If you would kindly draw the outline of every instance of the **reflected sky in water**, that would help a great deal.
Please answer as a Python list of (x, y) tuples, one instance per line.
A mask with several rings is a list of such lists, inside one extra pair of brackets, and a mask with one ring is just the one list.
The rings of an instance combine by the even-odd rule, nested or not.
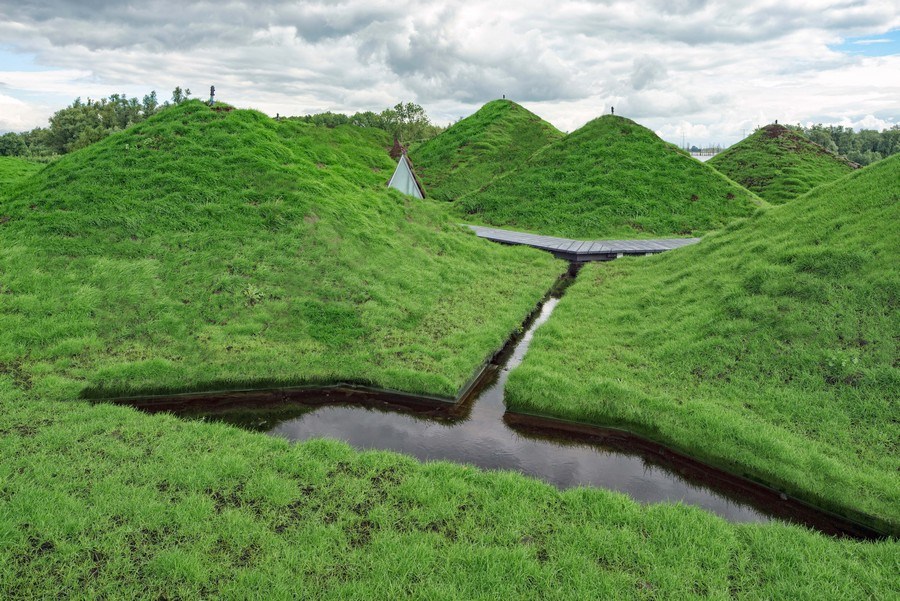
[(357, 406), (325, 406), (309, 410), (301, 415), (276, 424), (266, 422), (264, 416), (255, 427), (294, 441), (325, 437), (341, 440), (360, 450), (373, 449), (397, 451), (424, 460), (445, 460), (473, 465), (486, 469), (514, 470), (564, 488), (579, 486), (596, 486), (623, 492), (642, 502), (679, 501), (704, 508), (732, 521), (745, 522), (761, 522), (770, 519), (755, 509), (703, 487), (690, 483), (667, 469), (650, 464), (640, 457), (590, 444), (533, 437), (517, 432), (503, 422), (503, 390), (510, 370), (521, 363), (536, 329), (546, 321), (559, 300), (552, 297), (543, 305), (540, 314), (517, 344), (503, 367), (497, 367), (492, 381), (471, 404), (466, 415), (455, 421), (427, 419), (417, 415)]

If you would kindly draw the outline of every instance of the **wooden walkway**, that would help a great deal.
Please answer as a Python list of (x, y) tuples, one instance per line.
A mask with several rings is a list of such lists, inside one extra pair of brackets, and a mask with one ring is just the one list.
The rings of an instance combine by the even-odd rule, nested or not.
[(472, 225), (466, 225), (480, 237), (500, 243), (514, 245), (526, 245), (553, 253), (556, 257), (576, 262), (605, 261), (625, 256), (638, 256), (658, 253), (697, 243), (701, 238), (686, 238), (639, 240), (604, 240), (584, 241), (553, 237)]

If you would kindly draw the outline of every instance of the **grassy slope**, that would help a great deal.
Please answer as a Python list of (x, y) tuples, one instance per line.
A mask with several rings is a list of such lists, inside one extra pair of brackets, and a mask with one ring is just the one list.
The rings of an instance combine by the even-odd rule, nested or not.
[[(315, 322), (300, 312), (288, 332), (272, 304), (306, 284), (305, 300), (343, 309), (364, 284), (372, 290), (364, 305), (393, 302), (394, 353), (409, 348), (404, 315), (412, 301), (388, 285), (398, 285), (438, 307), (440, 321), (412, 320), (424, 336), (456, 348), (433, 329), (465, 322), (427, 286), (451, 293), (456, 273), (476, 280), (454, 297), (513, 314), (519, 309), (498, 294), (512, 270), (537, 294), (554, 265), (534, 252), (502, 252), (456, 232), (428, 205), (382, 192), (382, 140), (369, 131), (284, 128), (251, 111), (219, 115), (193, 103), (64, 159), (3, 208), (15, 218), (3, 225), (0, 368), (0, 598), (82, 596), (86, 598), (444, 598), (652, 597), (675, 598), (703, 594), (765, 598), (840, 598), (888, 596), (896, 587), (897, 543), (864, 544), (832, 540), (789, 526), (733, 526), (701, 510), (671, 505), (639, 506), (621, 495), (595, 490), (559, 491), (533, 480), (442, 463), (425, 465), (388, 453), (355, 453), (339, 443), (321, 441), (297, 445), (223, 426), (141, 414), (127, 408), (38, 399), (73, 394), (98, 371), (113, 370), (180, 348), (203, 365), (182, 376), (207, 378), (223, 369), (222, 354), (211, 341), (226, 341), (251, 373), (282, 361), (269, 345), (296, 361), (291, 377), (312, 361), (284, 341), (311, 345), (309, 332), (321, 331), (319, 351), (334, 360), (333, 338), (349, 363), (372, 338), (323, 311)], [(174, 364), (146, 375), (153, 384), (170, 380)], [(193, 341), (178, 347), (167, 330), (185, 333)], [(416, 270), (403, 262), (407, 252), (426, 269)], [(452, 365), (434, 360), (439, 373), (453, 373)], [(198, 306), (202, 323), (181, 308)], [(389, 363), (368, 373), (390, 376)]]
[(0, 205), (0, 212), (11, 217), (0, 229), (0, 371), (12, 372), (46, 398), (69, 398), (88, 388), (101, 395), (154, 391), (222, 388), (343, 380), (405, 390), (452, 395), (529, 312), (563, 267), (540, 252), (499, 247), (460, 231), (435, 204), (414, 201), (384, 187), (392, 168), (384, 132), (347, 127), (334, 130), (272, 120), (254, 111), (214, 112), (199, 101), (178, 107), (46, 167)]
[(495, 225), (537, 231), (544, 234), (578, 238), (625, 238), (696, 234), (718, 228), (734, 218), (749, 215), (761, 202), (757, 197), (659, 138), (651, 131), (625, 118), (605, 116), (592, 121), (563, 139), (544, 148), (517, 169), (497, 179), (482, 189), (462, 198), (456, 205), (461, 214)]
[(889, 598), (897, 588), (898, 543), (838, 541), (784, 524), (735, 526), (696, 508), (668, 504), (641, 506), (625, 496), (600, 490), (575, 489), (564, 492), (511, 473), (491, 473), (446, 463), (423, 464), (389, 453), (356, 453), (338, 442), (318, 441), (296, 445), (222, 425), (180, 421), (170, 416), (147, 416), (126, 408), (16, 400), (7, 376), (0, 380), (0, 598), (87, 598), (434, 599), (661, 598), (716, 597), (834, 599)]
[(900, 531), (900, 477), (897, 472), (900, 431), (900, 372), (896, 362), (900, 352), (900, 242), (896, 228), (900, 215), (900, 159), (885, 160), (794, 201), (738, 223), (692, 247), (655, 257), (586, 267), (553, 316), (538, 333), (523, 365), (510, 375), (507, 400), (512, 409), (601, 424), (620, 425), (685, 449), (690, 453), (749, 474), (814, 502), (846, 511), (870, 513)]
[(11, 190), (13, 185), (18, 183), (39, 170), (42, 165), (35, 163), (16, 157), (10, 157), (0, 156), (0, 200)]
[(853, 171), (853, 165), (807, 139), (803, 135), (779, 125), (768, 125), (756, 131), (750, 136), (709, 160), (708, 164), (769, 202), (775, 204), (782, 204), (803, 194), (815, 187), (838, 179)]
[(429, 195), (436, 200), (455, 200), (464, 194), (481, 188), (497, 176), (518, 166), (540, 148), (563, 137), (562, 133), (533, 113), (510, 100), (496, 100), (486, 104), (474, 114), (453, 125), (439, 135), (413, 150), (410, 155)]

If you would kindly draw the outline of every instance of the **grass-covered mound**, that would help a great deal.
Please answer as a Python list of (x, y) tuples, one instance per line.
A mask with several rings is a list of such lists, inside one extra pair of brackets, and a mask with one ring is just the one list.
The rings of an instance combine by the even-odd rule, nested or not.
[(767, 482), (800, 497), (846, 513), (861, 512), (883, 521), (882, 526), (900, 533), (900, 448), (900, 369), (897, 362), (900, 355), (900, 236), (900, 155), (875, 164), (780, 207), (761, 212), (703, 240), (700, 244), (658, 256), (585, 267), (549, 322), (538, 331), (523, 364), (510, 375), (506, 399), (513, 410), (626, 428), (682, 449), (695, 456)]
[(771, 124), (759, 129), (751, 135), (709, 160), (708, 164), (769, 202), (775, 204), (782, 204), (803, 194), (815, 187), (842, 178), (854, 169), (853, 164), (811, 141), (798, 132), (776, 124)]
[(205, 599), (461, 599), (714, 598), (807, 599), (889, 598), (897, 590), (897, 542), (863, 543), (833, 539), (783, 524), (735, 526), (697, 508), (667, 504), (641, 506), (622, 494), (587, 489), (559, 490), (512, 473), (492, 473), (446, 463), (422, 464), (392, 453), (357, 453), (337, 442), (317, 441), (297, 445), (217, 424), (181, 421), (168, 415), (147, 416), (126, 408), (16, 400), (7, 375), (0, 375), (0, 598)]
[(542, 147), (564, 136), (557, 129), (520, 105), (508, 100), (496, 100), (486, 104), (474, 114), (453, 125), (437, 136), (411, 151), (410, 156), (429, 196), (437, 200), (452, 201), (469, 192), (479, 189), (499, 175), (515, 168)]
[(661, 140), (651, 131), (625, 118), (607, 115), (594, 120), (573, 133), (541, 150), (516, 169), (495, 180), (482, 189), (462, 198), (456, 205), (461, 214), (490, 224), (534, 231), (544, 234), (584, 239), (597, 238), (624, 238), (692, 235), (718, 228), (733, 219), (751, 214), (761, 202), (757, 197), (672, 145)]
[(102, 395), (343, 381), (452, 396), (487, 356), (517, 327), (563, 268), (541, 252), (498, 247), (462, 231), (434, 204), (417, 202), (385, 187), (393, 166), (384, 132), (350, 127), (331, 129), (273, 120), (252, 110), (213, 110), (197, 101), (163, 111), (156, 117), (57, 161), (22, 184), (0, 207), (7, 220), (0, 225), (0, 368), (47, 398), (67, 398), (83, 393)]
[(41, 168), (40, 164), (16, 157), (12, 157), (0, 156), (0, 201), (6, 196), (13, 186), (36, 172)]

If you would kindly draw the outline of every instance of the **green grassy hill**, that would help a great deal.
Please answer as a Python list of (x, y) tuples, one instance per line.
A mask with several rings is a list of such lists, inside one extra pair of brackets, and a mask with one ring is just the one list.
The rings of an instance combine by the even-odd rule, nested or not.
[(461, 215), (490, 224), (574, 238), (619, 238), (693, 235), (718, 228), (734, 218), (748, 216), (762, 203), (757, 197), (658, 137), (651, 131), (625, 118), (607, 115), (594, 120), (566, 137), (544, 148), (515, 170), (460, 200), (456, 205)]
[(499, 247), (476, 238), (451, 222), (438, 205), (413, 201), (384, 186), (393, 168), (387, 136), (381, 131), (347, 127), (328, 129), (288, 121), (278, 122), (251, 110), (213, 110), (198, 101), (167, 110), (145, 122), (53, 163), (20, 186), (0, 207), (0, 335), (0, 369), (48, 398), (179, 390), (202, 390), (310, 382), (348, 381), (452, 396), (480, 363), (508, 337), (564, 268), (541, 252)]
[(802, 134), (777, 124), (766, 126), (709, 160), (708, 164), (769, 202), (775, 204), (782, 204), (803, 194), (815, 187), (839, 179), (854, 170), (853, 164), (805, 138)]
[(875, 164), (780, 207), (761, 212), (687, 248), (659, 256), (586, 266), (550, 321), (538, 331), (523, 365), (510, 375), (507, 398), (513, 410), (631, 429), (737, 472), (747, 474), (803, 498), (851, 515), (856, 511), (875, 517), (885, 527), (900, 533), (900, 476), (898, 472), (900, 429), (900, 313), (897, 308), (900, 297), (900, 155)]
[(474, 114), (453, 125), (439, 135), (411, 151), (410, 156), (429, 196), (435, 199), (449, 201), (484, 186), (494, 178), (516, 167), (540, 148), (563, 137), (562, 133), (533, 113), (510, 100), (496, 100), (486, 104)]
[(42, 165), (16, 157), (12, 157), (0, 156), (0, 200), (4, 197), (14, 185), (36, 172), (40, 169)]
[(620, 494), (583, 488), (560, 492), (549, 485), (511, 473), (491, 472), (441, 462), (424, 464), (392, 453), (358, 453), (335, 441), (319, 440), (293, 445), (284, 440), (213, 423), (189, 422), (165, 415), (148, 416), (120, 406), (14, 401), (7, 395), (9, 382), (0, 374), (0, 599), (274, 599), (524, 599), (736, 598), (759, 599), (890, 599), (897, 588), (897, 541), (863, 543), (832, 538), (782, 524), (735, 525), (694, 507), (672, 504), (641, 505)]
[(383, 151), (389, 141), (379, 132), (349, 128), (326, 129), (274, 121), (254, 111), (215, 111), (192, 101), (68, 156), (38, 173), (0, 205), (0, 278), (0, 598), (138, 598), (525, 599), (605, 597), (888, 598), (896, 587), (896, 541), (865, 543), (833, 539), (784, 524), (732, 525), (700, 509), (674, 504), (642, 505), (606, 490), (574, 489), (563, 492), (522, 476), (438, 462), (424, 464), (390, 453), (358, 453), (335, 441), (318, 440), (299, 444), (226, 426), (76, 400), (85, 388), (100, 392), (347, 379), (412, 390), (450, 394), (519, 321), (552, 280), (560, 265), (537, 251), (496, 246), (459, 231), (438, 207), (384, 189), (393, 164)]

